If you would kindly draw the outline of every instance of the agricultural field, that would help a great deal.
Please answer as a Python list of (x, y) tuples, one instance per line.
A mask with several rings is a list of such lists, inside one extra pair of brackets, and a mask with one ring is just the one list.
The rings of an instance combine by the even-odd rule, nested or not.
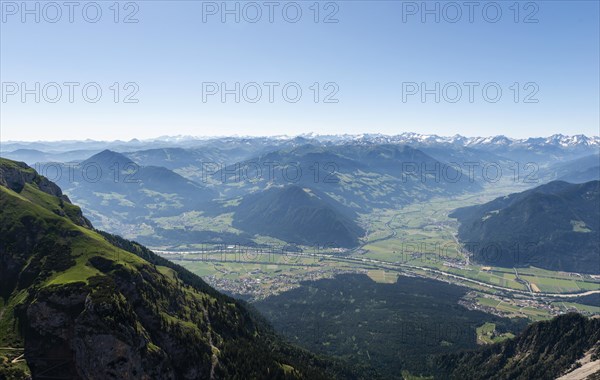
[[(488, 267), (471, 263), (469, 258), (456, 239), (458, 223), (447, 215), (454, 209), (487, 201), (494, 198), (506, 190), (495, 190), (486, 193), (448, 199), (436, 199), (426, 202), (411, 204), (397, 210), (378, 210), (362, 218), (362, 222), (368, 224), (366, 242), (359, 250), (354, 251), (353, 256), (394, 263), (399, 263), (436, 269), (500, 287), (522, 291), (529, 291), (528, 287), (523, 281), (519, 281), (514, 268)], [(600, 289), (600, 282), (585, 275), (553, 271), (532, 267), (516, 269), (521, 279), (528, 282), (533, 292), (546, 293), (571, 293)]]
[(476, 299), (477, 304), (485, 307), (494, 309), (503, 315), (514, 317), (526, 318), (533, 321), (550, 319), (552, 316), (551, 312), (547, 309), (539, 307), (525, 306), (522, 301), (510, 300), (505, 299), (501, 300), (494, 298), (479, 296)]
[(560, 308), (565, 311), (576, 311), (582, 313), (600, 314), (600, 306), (594, 306), (575, 303), (565, 302), (556, 302), (552, 304)]
[(167, 229), (178, 228), (181, 226), (185, 226), (189, 229), (199, 231), (204, 231), (227, 232), (236, 234), (240, 234), (241, 232), (231, 226), (233, 218), (233, 213), (226, 213), (216, 216), (210, 216), (210, 217), (203, 215), (203, 212), (197, 211), (189, 211), (176, 216), (163, 217), (155, 218), (154, 220), (157, 226)]
[(582, 281), (577, 281), (573, 279), (567, 279), (555, 277), (533, 276), (520, 276), (525, 280), (537, 286), (541, 292), (552, 293), (568, 293), (579, 292), (587, 290), (596, 290), (600, 289), (600, 285), (598, 283)]
[[(328, 278), (340, 273), (365, 273), (376, 283), (394, 283), (399, 276), (415, 276), (433, 278), (461, 285), (483, 294), (494, 295), (507, 291), (514, 291), (532, 295), (536, 293), (572, 293), (600, 289), (600, 282), (588, 275), (551, 271), (533, 267), (521, 268), (507, 268), (487, 266), (471, 262), (469, 256), (456, 239), (458, 222), (447, 216), (453, 209), (488, 201), (502, 194), (506, 194), (506, 190), (496, 190), (485, 193), (453, 198), (442, 198), (407, 205), (397, 209), (378, 209), (360, 216), (360, 222), (366, 232), (362, 246), (352, 250), (320, 249), (313, 247), (300, 247), (302, 252), (280, 252), (285, 242), (266, 236), (254, 236), (253, 240), (258, 244), (264, 244), (280, 248), (271, 252), (243, 249), (233, 252), (199, 244), (189, 244), (178, 249), (204, 251), (165, 256), (204, 278), (219, 289), (235, 294), (245, 294), (260, 299), (296, 287), (301, 281)], [(482, 297), (477, 302), (502, 314), (524, 317), (534, 320), (547, 319), (556, 311), (571, 308), (597, 313), (597, 308), (567, 304), (553, 304), (552, 308), (535, 302), (530, 305), (517, 302), (499, 301)], [(209, 218), (189, 213), (184, 215), (159, 219), (167, 227), (196, 220), (197, 228), (237, 233), (231, 226), (232, 215), (224, 214), (210, 226)]]
[(399, 274), (398, 273), (390, 272), (383, 270), (371, 270), (367, 272), (367, 274), (372, 280), (378, 283), (383, 283), (392, 284), (396, 282), (398, 278)]

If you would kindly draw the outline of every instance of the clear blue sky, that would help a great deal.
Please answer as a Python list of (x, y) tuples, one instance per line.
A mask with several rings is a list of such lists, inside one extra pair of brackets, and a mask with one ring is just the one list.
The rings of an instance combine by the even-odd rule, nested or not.
[[(113, 1), (99, 1), (103, 14), (97, 23), (86, 22), (81, 13), (84, 2), (74, 10), (73, 23), (69, 22), (68, 8), (61, 8), (62, 16), (55, 24), (47, 21), (56, 17), (56, 9), (40, 9), (40, 23), (10, 2), (2, 1), (1, 48), (1, 78), (5, 98), (1, 104), (1, 140), (119, 139), (148, 138), (163, 135), (269, 135), (314, 132), (323, 134), (375, 132), (394, 134), (409, 131), (447, 135), (506, 135), (515, 137), (544, 136), (555, 133), (599, 135), (599, 1), (558, 1), (520, 2), (517, 24), (512, 1), (499, 1), (502, 16), (493, 24), (482, 16), (484, 2), (474, 9), (472, 24), (469, 20), (469, 9), (461, 5), (462, 17), (455, 23), (447, 22), (456, 16), (456, 10), (440, 1), (440, 23), (430, 14), (423, 23), (421, 11), (402, 1), (339, 1), (326, 7), (326, 2), (319, 3), (319, 23), (315, 23), (314, 1), (298, 1), (303, 14), (296, 24), (285, 20), (281, 12), (286, 1), (275, 6), (273, 23), (269, 22), (269, 8), (259, 1), (263, 17), (255, 23), (229, 15), (223, 24), (218, 9), (214, 16), (214, 3), (195, 1), (140, 1), (119, 12), (119, 21), (135, 10), (138, 23), (114, 23)], [(258, 103), (236, 102), (231, 94), (223, 104), (217, 94), (202, 102), (204, 82), (259, 83), (264, 95)], [(419, 94), (403, 98), (403, 82), (427, 83), (430, 88), (452, 82), (460, 83), (463, 96), (456, 104), (429, 95), (423, 104)], [(31, 88), (57, 82), (64, 93), (58, 103), (35, 102), (32, 94), (21, 100), (22, 81)], [(136, 82), (138, 103), (123, 103), (122, 97), (135, 88), (120, 89), (120, 103), (113, 103), (112, 83)], [(304, 93), (297, 103), (285, 102), (280, 89), (287, 82), (297, 82)], [(103, 92), (97, 104), (84, 101), (80, 87), (89, 82), (97, 82)], [(484, 83), (496, 82), (504, 92), (497, 103), (486, 102), (481, 93)], [(323, 97), (335, 87), (321, 88), (329, 81), (338, 85), (337, 103), (323, 103)], [(266, 82), (279, 82), (273, 103), (269, 102)], [(469, 102), (466, 82), (478, 82), (473, 103)], [(65, 82), (79, 82), (71, 104)], [(313, 103), (312, 83), (320, 83), (320, 103)], [(537, 88), (538, 103), (525, 103), (523, 98)], [(323, 23), (323, 18), (334, 11), (338, 23)], [(514, 82), (520, 83), (519, 102), (514, 103)], [(256, 9), (246, 7), (246, 18), (255, 18)], [(488, 20), (495, 19), (495, 7), (487, 7)], [(294, 17), (296, 8), (288, 5), (288, 20)], [(54, 98), (56, 89), (49, 85), (47, 97)], [(455, 88), (447, 86), (449, 99), (455, 97)], [(95, 7), (87, 8), (89, 19), (95, 17)], [(16, 90), (9, 83), (19, 83), (17, 95), (8, 95)], [(524, 19), (537, 19), (538, 23), (524, 23)], [(537, 85), (522, 89), (530, 81)], [(203, 7), (208, 20), (203, 23)], [(426, 2), (432, 9), (436, 2)]]

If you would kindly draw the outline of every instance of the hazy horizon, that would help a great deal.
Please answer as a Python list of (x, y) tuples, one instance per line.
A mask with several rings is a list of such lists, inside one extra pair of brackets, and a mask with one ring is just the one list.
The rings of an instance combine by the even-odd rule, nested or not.
[(340, 136), (356, 137), (361, 136), (382, 136), (389, 137), (400, 136), (406, 134), (413, 134), (423, 136), (435, 136), (443, 138), (451, 138), (459, 136), (467, 139), (478, 138), (488, 138), (500, 136), (506, 137), (512, 140), (521, 140), (541, 138), (548, 138), (554, 136), (562, 136), (567, 137), (584, 136), (588, 138), (600, 137), (600, 133), (594, 135), (582, 134), (572, 134), (556, 133), (545, 135), (532, 135), (521, 137), (517, 137), (503, 134), (493, 135), (463, 135), (459, 133), (452, 135), (442, 135), (430, 133), (422, 133), (411, 131), (403, 131), (394, 134), (371, 132), (356, 133), (320, 134), (309, 132), (297, 134), (277, 134), (267, 135), (253, 134), (242, 135), (238, 134), (226, 135), (166, 135), (143, 138), (139, 137), (108, 139), (93, 139), (89, 138), (83, 139), (45, 140), (4, 140), (3, 143), (49, 143), (72, 142), (105, 142), (109, 143), (114, 142), (125, 142), (138, 141), (142, 142), (151, 141), (158, 141), (171, 139), (188, 140), (205, 140), (225, 138), (270, 138), (291, 139), (300, 137), (313, 138), (322, 138)]

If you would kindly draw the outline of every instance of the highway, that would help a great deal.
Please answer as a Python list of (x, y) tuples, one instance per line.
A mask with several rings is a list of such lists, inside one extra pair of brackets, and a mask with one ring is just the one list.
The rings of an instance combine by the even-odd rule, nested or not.
[[(308, 257), (310, 258), (341, 262), (356, 264), (363, 267), (367, 264), (372, 267), (396, 271), (401, 271), (405, 269), (419, 270), (436, 275), (475, 284), (492, 289), (515, 294), (519, 294), (528, 298), (538, 298), (542, 297), (557, 298), (573, 298), (600, 293), (600, 289), (587, 291), (578, 293), (552, 293), (536, 292), (514, 289), (491, 284), (456, 274), (447, 272), (433, 268), (400, 263), (395, 263), (374, 259), (343, 256), (329, 254), (307, 253), (299, 253), (285, 252), (286, 256)], [(298, 264), (291, 262), (275, 262), (268, 259), (262, 261), (258, 260), (258, 256), (263, 255), (271, 256), (276, 254), (270, 252), (250, 251), (246, 251), (245, 254), (256, 255), (257, 260), (220, 260), (214, 257), (208, 258), (187, 258), (183, 255), (190, 254), (221, 254), (224, 252), (218, 251), (211, 252), (189, 251), (167, 251), (155, 250), (154, 252), (164, 257), (174, 261), (201, 261), (227, 263), (228, 262), (236, 262), (252, 264), (269, 264), (314, 266), (314, 264)], [(174, 254), (181, 254), (177, 258)]]

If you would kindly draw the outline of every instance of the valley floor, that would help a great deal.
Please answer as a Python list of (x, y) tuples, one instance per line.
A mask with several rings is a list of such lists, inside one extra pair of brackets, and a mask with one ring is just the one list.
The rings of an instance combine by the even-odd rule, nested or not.
[(361, 217), (361, 223), (366, 227), (367, 233), (360, 247), (350, 250), (304, 248), (303, 252), (289, 252), (233, 246), (216, 248), (204, 247), (154, 251), (201, 276), (218, 289), (249, 300), (260, 300), (300, 286), (300, 282), (328, 278), (344, 273), (365, 273), (376, 281), (389, 282), (400, 276), (422, 277), (434, 279), (467, 287), (472, 291), (460, 302), (470, 308), (508, 317), (525, 317), (531, 320), (545, 319), (570, 311), (591, 315), (600, 314), (600, 307), (577, 303), (580, 296), (600, 293), (600, 277), (591, 275), (544, 270), (530, 266), (522, 268), (505, 268), (480, 265), (471, 262), (469, 254), (457, 241), (458, 222), (447, 215), (454, 209), (487, 201), (516, 189), (495, 187), (479, 194), (452, 198), (439, 198), (394, 209), (380, 209)]

